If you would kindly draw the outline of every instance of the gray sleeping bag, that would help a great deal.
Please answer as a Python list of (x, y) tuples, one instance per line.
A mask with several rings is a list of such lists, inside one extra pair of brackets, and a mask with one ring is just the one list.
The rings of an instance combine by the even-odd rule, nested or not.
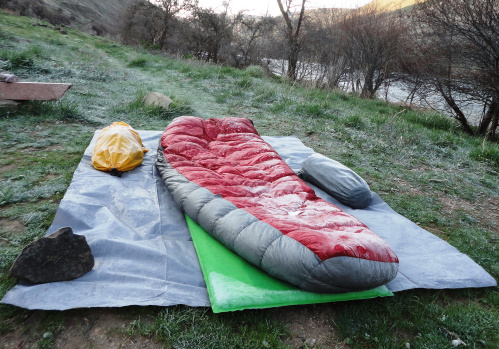
[(303, 164), (299, 176), (304, 180), (320, 188), (344, 204), (354, 208), (361, 209), (367, 207), (371, 202), (372, 198), (372, 194), (366, 181), (352, 170), (339, 162), (326, 157), (320, 154), (313, 154), (306, 159)]

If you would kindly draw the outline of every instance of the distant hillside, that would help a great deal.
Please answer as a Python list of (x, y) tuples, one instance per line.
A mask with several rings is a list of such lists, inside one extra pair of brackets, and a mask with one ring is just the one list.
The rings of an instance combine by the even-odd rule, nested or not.
[[(417, 4), (418, 0), (374, 0), (369, 3), (359, 8), (362, 9), (366, 9), (370, 6), (376, 4), (377, 8), (382, 12), (392, 12), (400, 10), (408, 10)], [(326, 8), (318, 8), (314, 9), (309, 9), (305, 11), (307, 15), (312, 18), (323, 18), (329, 15), (333, 9), (338, 16), (339, 16), (351, 13), (355, 13), (355, 9), (335, 8), (336, 9)]]
[(122, 12), (133, 0), (0, 0), (0, 8), (6, 8), (20, 14), (49, 21), (54, 25), (61, 24), (73, 27), (101, 35), (108, 33), (113, 33), (120, 22), (120, 16)]
[(370, 6), (374, 4), (376, 4), (378, 8), (384, 12), (390, 12), (399, 10), (411, 7), (415, 5), (418, 1), (416, 0), (373, 0), (373, 1), (361, 7), (361, 8), (365, 8)]
[(306, 9), (305, 12), (307, 15), (312, 16), (319, 16), (325, 13), (332, 11), (334, 11), (339, 14), (343, 14), (348, 13), (352, 11), (352, 9), (344, 8), (315, 8), (313, 9)]

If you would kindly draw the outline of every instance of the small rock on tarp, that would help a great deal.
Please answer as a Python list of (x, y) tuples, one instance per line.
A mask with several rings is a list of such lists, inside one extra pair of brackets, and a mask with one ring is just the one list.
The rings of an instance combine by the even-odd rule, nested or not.
[(143, 102), (145, 106), (152, 106), (161, 107), (165, 109), (169, 109), (170, 104), (173, 102), (169, 97), (165, 95), (158, 92), (151, 92), (144, 97), (142, 101)]
[(50, 235), (42, 238), (26, 246), (16, 260), (10, 270), (10, 275), (21, 280), (26, 280), (32, 283), (44, 283), (60, 281), (68, 281), (79, 277), (90, 271), (94, 265), (94, 258), (85, 237), (81, 235), (75, 235), (70, 227), (64, 227)]

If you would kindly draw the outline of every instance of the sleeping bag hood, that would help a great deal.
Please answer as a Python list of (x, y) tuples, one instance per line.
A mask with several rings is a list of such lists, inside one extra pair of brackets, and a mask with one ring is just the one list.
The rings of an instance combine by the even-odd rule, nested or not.
[(334, 205), (317, 197), (312, 189), (292, 171), (271, 146), (260, 137), (250, 120), (241, 118), (205, 119), (189, 116), (183, 116), (173, 120), (161, 137), (156, 165), (166, 186), (179, 207), (208, 233), (231, 250), (276, 278), (286, 281), (306, 291), (331, 293), (370, 289), (388, 283), (396, 276), (398, 269), (398, 258), (388, 244), (372, 232), (360, 221)]

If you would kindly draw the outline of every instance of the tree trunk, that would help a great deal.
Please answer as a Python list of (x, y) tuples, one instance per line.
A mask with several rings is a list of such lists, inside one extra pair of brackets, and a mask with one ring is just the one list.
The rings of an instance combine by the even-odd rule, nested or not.
[(499, 108), (496, 102), (495, 106), (497, 107), (495, 107), (491, 122), (491, 125), (489, 129), (490, 130), (487, 135), (490, 140), (496, 140), (496, 133), (499, 123)]
[(157, 42), (160, 46), (161, 48), (165, 48), (166, 44), (167, 34), (168, 31), (166, 25), (161, 32), (161, 33)]
[(437, 82), (437, 88), (446, 102), (449, 107), (454, 111), (456, 115), (456, 119), (459, 121), (465, 132), (471, 135), (474, 135), (474, 132), (469, 125), (468, 121), (467, 121), (466, 117), (459, 107), (455, 102), (455, 101), (450, 93), (448, 94), (445, 92), (441, 82)]
[(488, 128), (494, 116), (494, 115), (497, 111), (497, 102), (493, 99), (485, 115), (481, 121), (479, 126), (478, 133), (483, 135), (486, 134)]
[(374, 98), (375, 92), (376, 92), (374, 88), (374, 72), (370, 71), (366, 74), (366, 75), (364, 79), (364, 85), (363, 85), (360, 97), (369, 99)]
[(291, 43), (290, 46), (290, 51), (288, 55), (288, 64), (287, 75), (291, 80), (295, 81), (297, 78), (297, 73), (298, 53), (299, 49), (298, 51), (297, 43)]
[(163, 19), (163, 26), (158, 42), (161, 47), (161, 48), (165, 48), (166, 44), (167, 37), (170, 27), (172, 16), (172, 15), (167, 12), (164, 12)]
[(301, 9), (298, 19), (297, 23), (295, 25), (288, 13), (289, 7), (291, 5), (291, 1), (287, 3), (287, 9), (284, 9), (283, 5), (281, 0), (277, 0), (278, 5), (285, 21), (287, 28), (288, 56), (288, 62), (287, 75), (292, 81), (296, 80), (297, 74), (297, 66), (299, 50), (299, 44), (298, 40), (300, 32), (301, 25), (304, 17), (305, 5), (306, 0), (302, 0)]

